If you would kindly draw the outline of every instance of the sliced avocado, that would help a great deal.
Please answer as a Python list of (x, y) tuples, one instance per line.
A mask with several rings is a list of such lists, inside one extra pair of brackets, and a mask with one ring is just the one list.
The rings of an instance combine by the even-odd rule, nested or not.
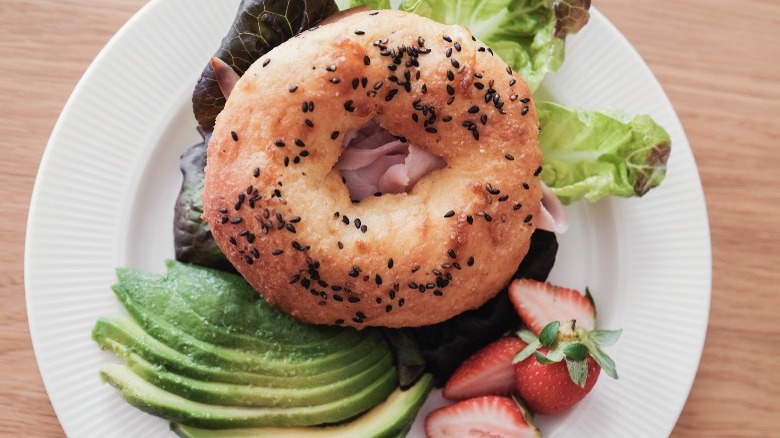
[(113, 288), (132, 315), (145, 325), (146, 321), (145, 314), (152, 314), (162, 318), (199, 340), (231, 348), (285, 355), (292, 349), (314, 356), (327, 353), (328, 348), (344, 342), (351, 342), (360, 337), (356, 332), (337, 327), (306, 328), (285, 314), (269, 305), (238, 276), (204, 268), (191, 266), (178, 262), (169, 262), (169, 271), (165, 275), (146, 273), (128, 269), (117, 269), (119, 283)]
[(354, 417), (381, 402), (396, 388), (397, 374), (395, 369), (391, 368), (379, 379), (366, 386), (359, 392), (334, 402), (321, 405), (289, 408), (267, 407), (252, 408), (211, 405), (192, 401), (164, 390), (144, 380), (125, 365), (117, 364), (107, 364), (101, 370), (101, 376), (104, 381), (115, 387), (126, 401), (139, 409), (156, 416), (178, 423), (206, 429), (265, 427), (308, 426), (313, 425), (338, 422)]
[(359, 392), (365, 387), (381, 377), (393, 367), (393, 356), (388, 350), (383, 358), (368, 366), (356, 374), (342, 380), (336, 380), (320, 386), (306, 382), (297, 388), (273, 388), (251, 385), (210, 382), (188, 378), (155, 366), (134, 353), (129, 353), (124, 356), (126, 365), (139, 376), (162, 389), (181, 396), (193, 401), (216, 405), (260, 407), (292, 407), (321, 405), (334, 402)]
[(406, 436), (420, 408), (426, 399), (433, 385), (433, 380), (431, 374), (425, 374), (415, 385), (404, 391), (398, 388), (384, 401), (367, 412), (352, 420), (338, 425), (328, 426), (276, 428), (262, 428), (218, 430), (201, 429), (179, 424), (171, 424), (171, 429), (183, 438), (255, 438), (259, 437), (298, 438), (336, 437), (343, 438), (370, 438), (401, 437)]
[(351, 360), (335, 368), (323, 369), (316, 374), (307, 373), (299, 375), (279, 376), (247, 372), (226, 370), (219, 367), (207, 366), (151, 337), (132, 319), (122, 316), (100, 318), (94, 325), (92, 336), (102, 349), (111, 351), (123, 358), (130, 353), (137, 354), (149, 362), (186, 377), (213, 382), (233, 383), (274, 388), (298, 388), (302, 386), (318, 386), (348, 378), (380, 360), (389, 351), (384, 348), (375, 348), (355, 360)]

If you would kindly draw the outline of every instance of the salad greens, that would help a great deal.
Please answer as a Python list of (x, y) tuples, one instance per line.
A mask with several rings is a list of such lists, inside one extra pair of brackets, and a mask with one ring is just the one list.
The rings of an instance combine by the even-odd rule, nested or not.
[(213, 237), (209, 226), (201, 217), (203, 210), (201, 196), (205, 178), (206, 152), (210, 133), (205, 133), (203, 142), (195, 145), (185, 151), (180, 158), (180, 169), (183, 175), (183, 182), (174, 209), (174, 225), (173, 230), (176, 260), (228, 271), (234, 271), (233, 267), (218, 247)]
[[(231, 27), (214, 56), (231, 66), (236, 73), (242, 75), (255, 60), (288, 39), (310, 28), (320, 21), (338, 11), (338, 7), (333, 0), (241, 0), (237, 14)], [(217, 116), (224, 106), (226, 100), (217, 82), (210, 61), (204, 69), (195, 87), (192, 98), (194, 113), (200, 127), (205, 131), (212, 130)]]
[(671, 151), (671, 142), (668, 133), (648, 116), (642, 115), (630, 119), (616, 111), (589, 112), (579, 109), (575, 109), (548, 102), (536, 102), (541, 131), (538, 144), (543, 154), (542, 179), (565, 205), (584, 197), (590, 201), (595, 201), (609, 195), (625, 196), (641, 196), (661, 183), (665, 176), (667, 161)]
[[(556, 72), (564, 60), (564, 43), (567, 35), (576, 33), (588, 22), (590, 0), (402, 0), (398, 9), (430, 18), (441, 23), (462, 25), (470, 29), (473, 34), (487, 45), (526, 80), (532, 92), (537, 89), (547, 72)], [(390, 8), (390, 0), (341, 0), (338, 6), (350, 6), (368, 5), (373, 9)]]

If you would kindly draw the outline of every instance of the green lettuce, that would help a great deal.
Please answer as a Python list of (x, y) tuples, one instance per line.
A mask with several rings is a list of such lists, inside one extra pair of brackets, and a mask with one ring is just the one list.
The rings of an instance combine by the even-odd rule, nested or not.
[[(400, 9), (418, 14), (446, 24), (458, 24), (469, 28), (472, 34), (484, 42), (508, 64), (524, 78), (532, 91), (536, 90), (547, 72), (556, 72), (564, 60), (564, 40), (567, 35), (575, 33), (587, 23), (589, 15), (590, 0), (401, 0)], [(343, 0), (351, 6), (368, 3), (373, 8), (384, 7), (390, 2), (379, 0)]]
[(536, 102), (541, 131), (538, 144), (542, 151), (543, 159), (541, 178), (565, 205), (584, 197), (592, 202), (610, 195), (626, 197), (641, 196), (661, 183), (665, 176), (667, 161), (671, 151), (671, 142), (668, 133), (648, 116), (640, 115), (630, 119), (615, 111), (591, 112), (547, 102)]
[[(214, 56), (231, 66), (235, 72), (241, 76), (255, 61), (278, 45), (313, 26), (339, 10), (334, 0), (242, 0), (233, 23)], [(208, 62), (194, 88), (192, 99), (194, 114), (201, 129), (205, 131), (212, 130), (217, 116), (224, 106), (226, 99), (220, 89), (210, 62)]]

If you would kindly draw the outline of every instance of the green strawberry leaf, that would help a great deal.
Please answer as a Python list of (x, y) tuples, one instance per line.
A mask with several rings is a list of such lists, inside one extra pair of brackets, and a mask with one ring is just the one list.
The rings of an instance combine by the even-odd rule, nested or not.
[(592, 340), (599, 346), (611, 346), (615, 344), (619, 338), (622, 333), (622, 330), (593, 330), (589, 335)]
[(578, 361), (582, 360), (586, 358), (589, 352), (588, 347), (581, 343), (577, 342), (566, 345), (563, 349), (563, 353), (567, 359)]
[(543, 365), (548, 365), (556, 363), (557, 362), (553, 360), (540, 351), (536, 351), (535, 350), (534, 355), (537, 361), (538, 362)]
[(585, 296), (589, 301), (594, 310), (594, 319), (597, 315), (597, 307), (596, 309), (595, 301), (588, 287), (586, 287), (585, 290)]
[(533, 342), (538, 340), (537, 336), (532, 332), (529, 330), (525, 329), (517, 332), (517, 336), (527, 344), (531, 344)]
[(541, 345), (538, 339), (536, 339), (531, 342), (516, 355), (512, 360), (512, 364), (516, 364), (521, 362), (530, 357)]
[(570, 378), (571, 378), (574, 383), (581, 387), (584, 387), (587, 380), (588, 374), (588, 368), (586, 360), (573, 360), (566, 357), (566, 363)]
[(539, 340), (542, 345), (546, 347), (550, 347), (555, 340), (557, 336), (560, 325), (560, 321), (553, 321), (546, 325), (542, 330), (539, 335)]
[(618, 375), (616, 370), (614, 361), (596, 345), (590, 344), (589, 349), (590, 354), (596, 362), (607, 375), (614, 379), (618, 379)]

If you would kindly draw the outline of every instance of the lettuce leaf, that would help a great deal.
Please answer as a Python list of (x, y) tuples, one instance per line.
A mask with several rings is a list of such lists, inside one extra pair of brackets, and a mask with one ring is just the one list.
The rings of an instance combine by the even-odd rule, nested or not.
[(610, 195), (626, 197), (641, 196), (660, 184), (665, 177), (667, 161), (671, 151), (671, 141), (668, 133), (648, 116), (642, 115), (630, 119), (616, 111), (591, 112), (547, 102), (536, 102), (541, 130), (539, 144), (543, 157), (541, 178), (565, 205), (584, 197), (592, 202)]
[[(320, 21), (338, 11), (338, 7), (333, 0), (242, 0), (232, 26), (214, 56), (219, 58), (232, 67), (235, 72), (242, 76), (253, 62), (278, 45), (313, 26)], [(212, 131), (216, 117), (224, 106), (226, 100), (218, 85), (210, 62), (208, 62), (196, 84), (192, 98), (194, 113), (200, 127), (205, 131)]]
[(173, 231), (176, 260), (232, 272), (234, 268), (221, 251), (214, 239), (209, 226), (201, 216), (203, 209), (201, 195), (204, 186), (207, 144), (211, 133), (204, 133), (204, 141), (187, 149), (180, 158), (180, 167), (183, 177), (182, 185), (174, 207), (174, 222)]
[[(532, 91), (536, 90), (547, 72), (556, 72), (564, 60), (564, 40), (567, 35), (575, 33), (587, 23), (589, 15), (590, 0), (402, 0), (400, 9), (430, 18), (441, 23), (462, 25), (470, 29), (475, 36), (484, 42), (508, 64), (524, 78)], [(350, 5), (383, 3), (375, 0), (358, 1), (352, 0)]]

